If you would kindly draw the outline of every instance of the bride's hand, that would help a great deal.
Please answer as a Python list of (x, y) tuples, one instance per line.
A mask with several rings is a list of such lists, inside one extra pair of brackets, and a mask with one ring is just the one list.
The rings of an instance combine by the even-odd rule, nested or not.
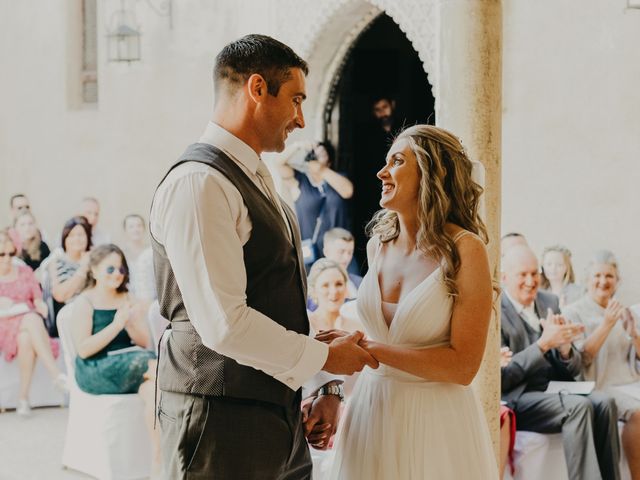
[(376, 342), (373, 341), (365, 337), (363, 337), (358, 343), (358, 345), (368, 352), (369, 354), (375, 358), (375, 352), (374, 354)]
[(317, 340), (327, 344), (331, 343), (334, 339), (344, 337), (349, 335), (352, 333), (342, 330), (332, 329), (330, 330), (321, 331), (313, 337)]

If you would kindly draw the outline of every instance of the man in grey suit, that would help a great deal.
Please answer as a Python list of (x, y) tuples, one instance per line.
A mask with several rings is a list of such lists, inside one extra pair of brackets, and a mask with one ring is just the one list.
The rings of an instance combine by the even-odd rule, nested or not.
[(517, 429), (545, 433), (562, 433), (566, 461), (570, 479), (579, 480), (619, 479), (619, 441), (617, 425), (617, 410), (613, 399), (600, 393), (593, 393), (587, 396), (543, 393), (551, 380), (572, 381), (581, 371), (581, 355), (571, 342), (581, 332), (582, 327), (565, 321), (559, 313), (559, 300), (555, 295), (538, 290), (540, 278), (537, 258), (528, 246), (519, 245), (511, 248), (503, 257), (502, 280), (504, 290), (501, 303), (501, 325), (502, 345), (508, 347), (513, 353), (512, 361), (501, 369), (502, 397), (515, 412)]

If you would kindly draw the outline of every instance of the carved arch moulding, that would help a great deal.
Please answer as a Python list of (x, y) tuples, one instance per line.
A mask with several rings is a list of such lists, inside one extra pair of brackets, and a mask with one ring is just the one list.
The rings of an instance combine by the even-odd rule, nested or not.
[(310, 97), (308, 107), (317, 133), (321, 133), (325, 105), (329, 103), (335, 84), (352, 48), (359, 37), (377, 16), (384, 13), (391, 17), (412, 44), (422, 63), (429, 80), (436, 103), (438, 102), (438, 75), (439, 27), (438, 0), (325, 0), (321, 2), (292, 0), (281, 3), (284, 11), (299, 11), (303, 9), (310, 13), (306, 22), (300, 22), (293, 27), (284, 14), (278, 31), (286, 32), (286, 41), (304, 58), (308, 60), (311, 70), (308, 80), (308, 91), (313, 93)]

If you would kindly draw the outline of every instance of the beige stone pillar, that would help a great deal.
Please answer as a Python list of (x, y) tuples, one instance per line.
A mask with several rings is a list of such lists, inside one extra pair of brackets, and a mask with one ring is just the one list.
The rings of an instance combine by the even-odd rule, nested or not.
[[(450, 130), (459, 136), (471, 158), (482, 163), (485, 170), (484, 212), (490, 238), (489, 253), (494, 279), (498, 282), (499, 266), (499, 247), (501, 208), (501, 152), (502, 0), (441, 0), (439, 4), (439, 58), (437, 111), (436, 116), (438, 125)], [(499, 356), (499, 303), (495, 302), (496, 315), (492, 319), (483, 363), (474, 383), (485, 411), (497, 454), (499, 445), (499, 419), (498, 415), (500, 391)]]

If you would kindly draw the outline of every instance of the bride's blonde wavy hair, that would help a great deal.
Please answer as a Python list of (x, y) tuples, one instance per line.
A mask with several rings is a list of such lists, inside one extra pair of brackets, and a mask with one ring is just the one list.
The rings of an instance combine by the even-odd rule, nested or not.
[[(480, 197), (484, 189), (471, 179), (472, 163), (467, 156), (462, 145), (456, 136), (444, 129), (430, 125), (415, 125), (401, 132), (394, 140), (406, 139), (417, 160), (420, 173), (418, 208), (418, 221), (417, 246), (425, 255), (441, 261), (444, 282), (450, 296), (455, 297), (458, 292), (455, 279), (460, 267), (460, 257), (452, 237), (445, 230), (445, 223), (453, 223), (479, 236), (487, 244), (488, 236), (486, 228), (478, 213)], [(401, 230), (397, 213), (384, 209), (377, 212), (366, 228), (370, 236), (379, 235), (382, 243), (397, 238)]]

